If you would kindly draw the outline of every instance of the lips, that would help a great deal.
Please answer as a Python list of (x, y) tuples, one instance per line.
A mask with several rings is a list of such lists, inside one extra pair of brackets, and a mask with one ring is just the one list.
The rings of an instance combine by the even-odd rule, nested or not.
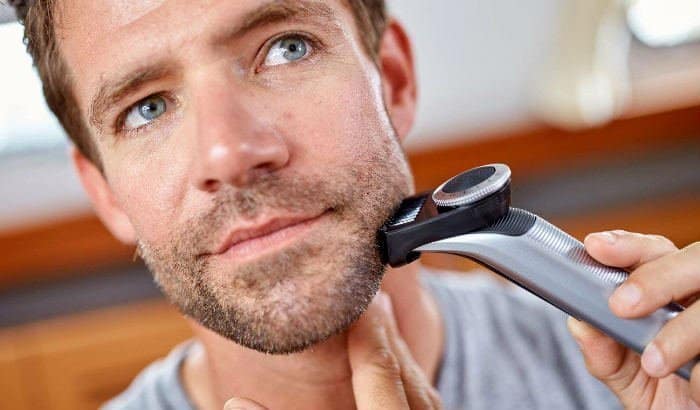
[(281, 231), (310, 223), (324, 215), (326, 211), (320, 213), (309, 215), (300, 215), (271, 218), (261, 223), (241, 226), (232, 230), (214, 251), (209, 255), (219, 255), (234, 247), (244, 244), (245, 242), (267, 237)]

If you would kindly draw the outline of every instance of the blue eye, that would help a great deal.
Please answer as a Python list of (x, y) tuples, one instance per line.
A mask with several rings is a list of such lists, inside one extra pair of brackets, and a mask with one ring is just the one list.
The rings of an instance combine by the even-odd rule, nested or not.
[(307, 40), (297, 35), (285, 37), (275, 42), (268, 51), (264, 64), (268, 66), (273, 66), (286, 64), (300, 60), (308, 56), (311, 50), (311, 46)]
[(165, 99), (159, 96), (151, 96), (135, 104), (128, 112), (124, 121), (124, 129), (135, 129), (147, 124), (160, 116), (166, 112), (167, 106)]

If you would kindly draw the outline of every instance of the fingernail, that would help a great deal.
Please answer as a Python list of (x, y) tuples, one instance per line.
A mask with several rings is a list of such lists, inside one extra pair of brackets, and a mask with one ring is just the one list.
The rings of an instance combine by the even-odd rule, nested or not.
[(642, 293), (639, 287), (633, 284), (623, 284), (614, 292), (613, 297), (614, 303), (622, 305), (628, 307), (632, 307), (639, 303), (642, 297)]
[(569, 316), (567, 321), (567, 325), (570, 332), (574, 340), (579, 346), (581, 348), (583, 348), (583, 344), (581, 338), (582, 340), (584, 330), (582, 326), (581, 322), (573, 317)]
[(393, 311), (391, 302), (390, 298), (386, 293), (382, 292), (380, 292), (380, 299), (379, 301), (382, 308), (387, 315), (391, 316), (393, 315)]
[(664, 359), (661, 352), (653, 341), (652, 343), (647, 346), (644, 351), (641, 359), (642, 365), (644, 369), (649, 375), (654, 376), (661, 376), (664, 374), (665, 366)]
[(380, 289), (374, 296), (371, 302), (372, 305), (376, 305), (383, 309), (383, 299), (384, 291), (383, 293)]
[(224, 410), (248, 410), (244, 405), (240, 404), (239, 404), (237, 400), (233, 400), (226, 403), (225, 402)]
[(250, 399), (234, 397), (230, 399), (226, 402), (224, 406), (224, 410), (264, 410), (267, 408), (262, 405)]
[(615, 233), (608, 231), (605, 232), (595, 233), (594, 236), (603, 241), (609, 244), (614, 244), (617, 240), (617, 236)]

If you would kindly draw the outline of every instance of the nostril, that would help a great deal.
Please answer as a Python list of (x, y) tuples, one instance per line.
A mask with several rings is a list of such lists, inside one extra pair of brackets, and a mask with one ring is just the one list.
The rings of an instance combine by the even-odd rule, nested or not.
[(208, 179), (204, 181), (204, 189), (211, 192), (216, 191), (219, 189), (220, 185), (220, 181), (219, 181), (215, 179)]
[(271, 161), (263, 163), (262, 163), (258, 165), (252, 170), (254, 174), (261, 174), (268, 173), (272, 172), (277, 168), (275, 163)]

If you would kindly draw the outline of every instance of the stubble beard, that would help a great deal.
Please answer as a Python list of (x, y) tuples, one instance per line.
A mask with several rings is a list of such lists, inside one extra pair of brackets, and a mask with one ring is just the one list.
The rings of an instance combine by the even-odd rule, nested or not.
[[(386, 267), (381, 263), (376, 238), (377, 231), (404, 197), (410, 193), (412, 183), (404, 155), (393, 138), (391, 144), (385, 144), (381, 150), (321, 175), (265, 175), (245, 189), (220, 191), (210, 212), (189, 221), (170, 235), (171, 241), (160, 246), (139, 242), (140, 253), (166, 297), (184, 313), (215, 332), (245, 347), (270, 354), (285, 354), (301, 351), (347, 329), (365, 310), (378, 290)], [(306, 237), (276, 252), (259, 257), (248, 263), (215, 269), (210, 258), (201, 256), (204, 249), (211, 249), (213, 238), (219, 238), (222, 227), (240, 218), (252, 218), (261, 213), (278, 211), (299, 212), (310, 210), (327, 211), (323, 218), (328, 230), (312, 229)]]

